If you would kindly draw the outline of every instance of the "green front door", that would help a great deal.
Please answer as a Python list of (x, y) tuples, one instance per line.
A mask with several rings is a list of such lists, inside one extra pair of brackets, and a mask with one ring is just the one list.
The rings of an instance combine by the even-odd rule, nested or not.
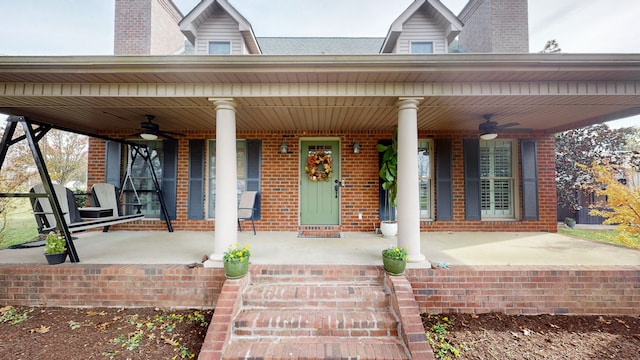
[(300, 218), (301, 225), (339, 225), (339, 195), (340, 187), (336, 188), (339, 180), (339, 168), (340, 152), (338, 141), (301, 141), (300, 178), (300, 207), (301, 211)]

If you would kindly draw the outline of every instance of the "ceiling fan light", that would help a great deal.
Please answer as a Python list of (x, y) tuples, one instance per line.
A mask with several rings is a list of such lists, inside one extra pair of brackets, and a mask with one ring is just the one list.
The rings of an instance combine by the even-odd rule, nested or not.
[(496, 138), (497, 138), (498, 134), (496, 133), (483, 133), (480, 135), (480, 139), (485, 140), (492, 140)]
[(157, 140), (158, 136), (154, 134), (148, 133), (142, 133), (140, 134), (141, 138), (142, 138), (146, 140)]

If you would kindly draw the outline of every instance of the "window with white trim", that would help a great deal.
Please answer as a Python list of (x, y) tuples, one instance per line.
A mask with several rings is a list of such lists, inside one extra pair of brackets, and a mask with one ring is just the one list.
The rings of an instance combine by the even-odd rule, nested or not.
[[(160, 218), (161, 212), (161, 206), (153, 180), (153, 176), (147, 162), (143, 159), (141, 155), (137, 155), (135, 159), (131, 164), (131, 170), (130, 175), (132, 183), (127, 181), (124, 185), (125, 210), (125, 214), (135, 214), (139, 210), (148, 218)], [(162, 186), (162, 179), (164, 158), (163, 149), (163, 141), (159, 140), (152, 141), (144, 140), (136, 140), (136, 142), (143, 143), (147, 146), (149, 156), (160, 187)], [(131, 151), (129, 151), (127, 156), (132, 157)], [(132, 147), (126, 147), (130, 150)]]
[(420, 208), (420, 219), (432, 219), (433, 199), (433, 140), (429, 139), (418, 139), (418, 172)]
[(410, 45), (411, 53), (414, 54), (430, 54), (434, 52), (433, 49), (433, 42), (421, 41), (412, 41)]
[(231, 54), (231, 45), (230, 41), (210, 41), (209, 43), (208, 50), (208, 54), (213, 55), (227, 55)]
[(480, 147), (481, 194), (481, 210), (482, 218), (511, 219), (515, 218), (515, 205), (514, 190), (515, 186), (514, 163), (514, 141), (510, 140), (498, 140), (484, 141), (480, 140)]
[[(209, 140), (208, 151), (209, 174), (208, 187), (209, 196), (207, 200), (208, 204), (208, 218), (215, 218), (216, 194), (216, 140)], [(241, 194), (246, 188), (246, 173), (247, 169), (246, 164), (246, 140), (236, 140), (237, 176), (237, 184), (238, 200)]]

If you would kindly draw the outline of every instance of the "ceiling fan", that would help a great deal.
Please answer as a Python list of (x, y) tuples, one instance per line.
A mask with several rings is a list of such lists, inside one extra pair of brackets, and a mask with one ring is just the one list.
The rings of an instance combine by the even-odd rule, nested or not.
[(482, 116), (486, 121), (479, 125), (480, 137), (483, 140), (491, 140), (495, 139), (498, 135), (497, 133), (502, 130), (506, 128), (521, 125), (518, 123), (513, 122), (500, 125), (495, 121), (491, 121), (492, 114), (486, 114)]
[(166, 139), (175, 140), (175, 139), (172, 135), (183, 136), (183, 134), (167, 131), (161, 131), (158, 124), (151, 122), (156, 116), (147, 114), (145, 116), (147, 120), (140, 123), (140, 127), (142, 131), (133, 135), (134, 136), (139, 136), (146, 140), (155, 140), (161, 137)]

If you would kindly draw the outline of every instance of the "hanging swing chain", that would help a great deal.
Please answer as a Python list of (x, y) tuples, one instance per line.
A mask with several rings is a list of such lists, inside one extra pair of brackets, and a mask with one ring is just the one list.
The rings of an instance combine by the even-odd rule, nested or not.
[[(144, 155), (140, 151), (140, 147), (134, 145), (128, 144), (129, 151), (129, 155), (127, 157), (127, 167), (126, 176), (123, 182), (123, 191), (126, 184), (127, 180), (129, 181), (138, 205), (142, 204), (141, 203), (139, 196), (131, 176), (132, 170), (132, 165), (136, 158), (139, 153), (144, 159)], [(146, 149), (146, 145), (144, 148)]]

